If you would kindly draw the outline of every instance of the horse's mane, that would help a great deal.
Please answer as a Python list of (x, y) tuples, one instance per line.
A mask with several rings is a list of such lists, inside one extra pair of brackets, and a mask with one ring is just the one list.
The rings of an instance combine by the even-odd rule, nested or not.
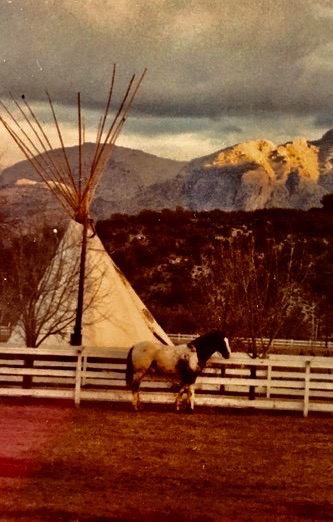
[(188, 344), (189, 347), (193, 347), (197, 350), (199, 360), (206, 362), (208, 355), (208, 359), (212, 353), (216, 350), (216, 345), (222, 342), (226, 336), (224, 331), (215, 330), (198, 337), (192, 341), (191, 340)]
[(224, 331), (217, 330), (213, 330), (213, 331), (207, 333), (200, 336), (199, 336), (189, 343), (188, 342), (188, 346), (192, 345), (196, 348), (203, 345), (211, 345), (209, 344), (214, 343), (218, 340), (223, 339), (227, 336), (226, 335)]

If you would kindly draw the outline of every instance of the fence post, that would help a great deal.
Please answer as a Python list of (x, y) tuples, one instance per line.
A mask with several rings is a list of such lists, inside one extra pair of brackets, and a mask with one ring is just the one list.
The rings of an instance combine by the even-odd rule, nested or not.
[[(33, 375), (31, 374), (25, 374), (24, 376), (23, 374), (22, 388), (24, 389), (28, 389), (32, 388), (33, 382)], [(26, 355), (24, 358), (24, 368), (30, 369), (33, 368), (34, 364), (34, 356), (32, 355)]]
[(310, 386), (310, 379), (311, 361), (309, 360), (304, 364), (306, 364), (305, 369), (305, 380), (304, 387), (305, 385), (304, 392), (304, 404), (303, 413), (304, 417), (308, 417), (309, 406)]
[(88, 363), (88, 356), (86, 355), (84, 356), (83, 357), (83, 372), (82, 385), (84, 386), (86, 383), (86, 375)]
[(76, 375), (75, 380), (75, 396), (74, 398), (75, 402), (75, 406), (79, 406), (80, 404), (81, 381), (82, 367), (82, 350), (78, 348), (77, 355)]
[(266, 394), (266, 398), (270, 398), (271, 390), (271, 385), (272, 369), (272, 365), (268, 363), (267, 368), (267, 379)]
[[(256, 396), (256, 388), (255, 384), (251, 384), (249, 387), (249, 397), (248, 395), (249, 400), (255, 400)], [(251, 364), (250, 369), (250, 379), (255, 380), (257, 376), (257, 366), (252, 366)]]

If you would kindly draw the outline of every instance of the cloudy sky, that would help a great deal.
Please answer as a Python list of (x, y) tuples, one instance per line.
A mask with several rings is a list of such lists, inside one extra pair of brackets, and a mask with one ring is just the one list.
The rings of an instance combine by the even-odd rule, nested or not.
[[(333, 125), (333, 0), (0, 0), (0, 96), (5, 103), (10, 92), (18, 97), (23, 94), (33, 106), (47, 128), (50, 114), (46, 107), (45, 87), (50, 91), (68, 145), (75, 141), (77, 91), (80, 91), (84, 113), (87, 139), (94, 140), (98, 119), (104, 108), (111, 78), (113, 64), (117, 63), (117, 88), (122, 94), (133, 72), (139, 77), (144, 69), (148, 69), (134, 107), (117, 143), (162, 156), (180, 159), (191, 159), (249, 139), (265, 138), (278, 143), (298, 137), (317, 138)], [(0, 160), (4, 165), (17, 158), (5, 132), (0, 128)]]

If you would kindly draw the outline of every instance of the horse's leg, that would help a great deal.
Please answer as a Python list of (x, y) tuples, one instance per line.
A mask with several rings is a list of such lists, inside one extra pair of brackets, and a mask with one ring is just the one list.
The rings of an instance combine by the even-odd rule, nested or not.
[(141, 408), (141, 403), (139, 390), (140, 386), (140, 382), (138, 381), (133, 381), (131, 385), (131, 389), (133, 394), (132, 403), (134, 407), (135, 411), (139, 411)]
[(189, 386), (185, 384), (181, 384), (179, 391), (176, 397), (176, 411), (179, 411), (182, 403), (182, 398), (185, 391), (188, 387)]
[(145, 368), (142, 368), (134, 373), (130, 376), (131, 377), (126, 379), (127, 384), (130, 388), (133, 394), (132, 401), (135, 411), (139, 411), (141, 408), (140, 394), (139, 391), (141, 382), (145, 375), (147, 371)]
[(195, 384), (192, 384), (188, 386), (187, 393), (187, 402), (188, 410), (192, 413), (194, 410), (195, 392)]
[(134, 393), (133, 391), (133, 404), (135, 411), (140, 411), (142, 409), (142, 405), (141, 403), (139, 391), (135, 391)]

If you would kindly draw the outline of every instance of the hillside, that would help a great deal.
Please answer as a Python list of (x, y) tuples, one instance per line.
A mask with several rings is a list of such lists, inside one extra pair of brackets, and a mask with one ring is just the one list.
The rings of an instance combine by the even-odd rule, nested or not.
[[(289, 338), (312, 338), (329, 339), (333, 334), (333, 206), (328, 206), (320, 210), (263, 209), (252, 212), (241, 212), (165, 210), (158, 212), (146, 210), (136, 215), (115, 214), (110, 220), (97, 222), (97, 231), (107, 250), (164, 330), (169, 332), (200, 333), (217, 328), (227, 328), (230, 336), (242, 337), (279, 336)], [(55, 235), (48, 225), (40, 236), (34, 231), (27, 236), (15, 238), (9, 243), (13, 230), (6, 227), (0, 239), (0, 315), (3, 324), (16, 323), (18, 310), (17, 301), (24, 296), (33, 297), (39, 276), (43, 274), (61, 234)]]
[[(243, 210), (250, 211), (267, 208), (289, 208), (305, 210), (315, 207), (321, 207), (321, 200), (324, 195), (333, 191), (333, 129), (321, 138), (312, 142), (302, 139), (279, 145), (263, 140), (245, 142), (218, 151), (210, 155), (184, 162), (161, 158), (136, 150), (116, 146), (104, 174), (94, 200), (92, 210), (94, 220), (105, 219), (116, 213), (135, 214), (144, 209), (158, 210), (182, 208), (192, 210), (209, 210), (220, 209), (226, 211)], [(47, 192), (27, 161), (23, 161), (3, 171), (0, 177), (0, 195), (1, 211), (5, 221), (23, 221), (36, 217), (39, 221), (42, 214), (48, 222), (50, 214), (55, 224), (64, 220), (63, 211)], [(76, 146), (67, 150), (71, 165), (77, 164), (78, 150)], [(84, 156), (88, 162), (94, 148), (94, 144), (84, 144)], [(54, 151), (59, 161), (63, 161), (60, 150)]]
[[(333, 213), (320, 210), (306, 211), (282, 209), (268, 209), (251, 212), (223, 212), (218, 210), (205, 212), (179, 210), (175, 211), (166, 210), (159, 212), (145, 211), (136, 216), (119, 215), (98, 224), (98, 233), (110, 254), (160, 323), (167, 331), (192, 332), (201, 332), (227, 323), (229, 329), (250, 336), (249, 326), (244, 325), (244, 320), (250, 314), (254, 316), (260, 311), (261, 315), (255, 330), (258, 334), (260, 321), (267, 322), (265, 329), (266, 334), (277, 322), (275, 314), (282, 312), (284, 324), (280, 331), (280, 335), (292, 338), (332, 335), (333, 303)], [(287, 314), (283, 299), (292, 290)], [(240, 287), (248, 276), (246, 288)], [(247, 293), (255, 284), (250, 297)], [(312, 331), (314, 324), (317, 331)], [(257, 294), (259, 288), (260, 300)]]

